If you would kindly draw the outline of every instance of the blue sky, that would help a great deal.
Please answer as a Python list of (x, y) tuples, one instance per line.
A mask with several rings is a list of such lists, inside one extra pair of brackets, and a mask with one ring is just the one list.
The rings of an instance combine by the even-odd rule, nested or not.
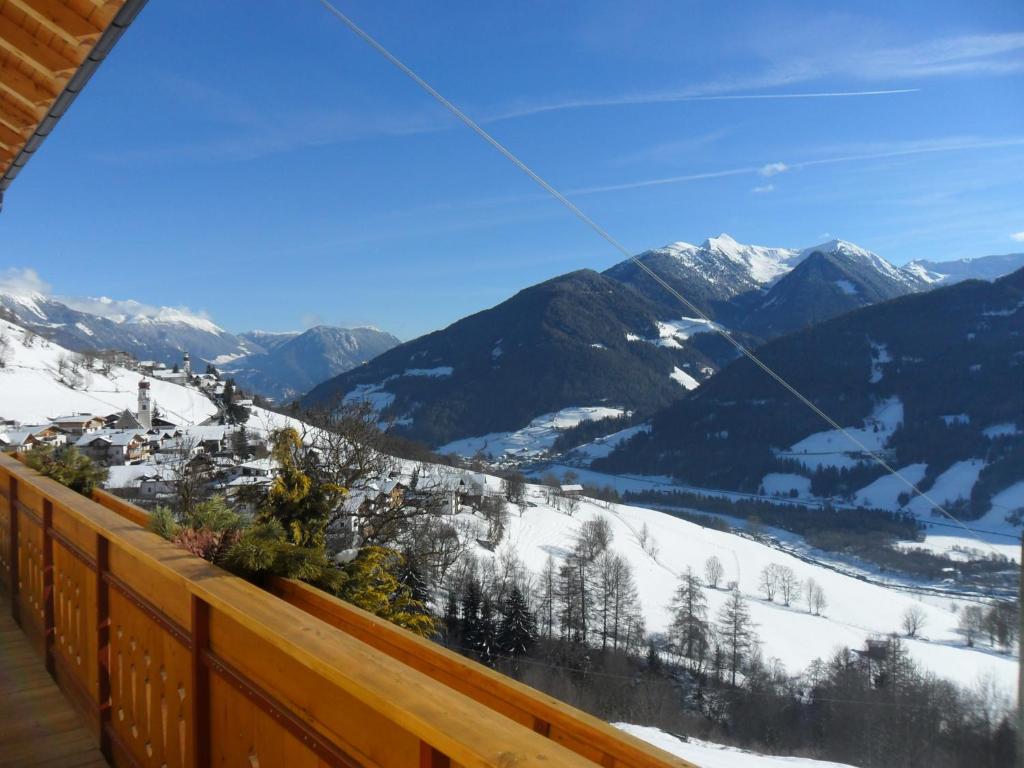
[[(619, 256), (328, 14), (316, 0), (152, 0), (84, 93), (8, 192), (0, 219), (0, 276), (25, 278), (30, 268), (58, 295), (105, 295), (204, 311), (228, 330), (301, 328), (314, 323), (374, 324), (407, 339), (497, 303), (529, 284), (578, 268), (605, 269)], [(1024, 250), (1024, 165), (1024, 4), (1017, 0), (881, 2), (430, 2), (339, 2), (340, 7), (635, 251), (727, 232), (742, 242), (797, 247), (841, 236), (901, 264), (915, 258), (945, 259)], [(861, 96), (807, 95), (903, 91)]]

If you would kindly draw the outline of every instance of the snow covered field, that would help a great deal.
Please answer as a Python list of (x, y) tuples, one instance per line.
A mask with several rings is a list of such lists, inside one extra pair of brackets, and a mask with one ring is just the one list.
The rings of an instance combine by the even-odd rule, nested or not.
[(591, 407), (571, 407), (535, 418), (527, 426), (515, 431), (494, 433), (454, 441), (438, 449), (439, 453), (471, 457), (480, 451), (497, 459), (507, 455), (522, 458), (536, 457), (550, 450), (561, 431), (575, 426), (582, 422), (621, 417), (627, 413), (622, 409), (601, 406)]
[[(75, 413), (88, 413), (105, 415), (128, 408), (134, 411), (137, 404), (138, 382), (144, 377), (138, 373), (115, 367), (108, 376), (96, 371), (82, 371), (82, 385), (72, 388), (60, 382), (58, 368), (61, 357), (70, 354), (66, 349), (37, 337), (27, 348), (23, 343), (24, 329), (0, 319), (0, 333), (9, 340), (7, 367), (0, 368), (0, 418), (13, 419), (26, 424), (38, 424), (54, 417)], [(155, 406), (170, 419), (183, 425), (196, 424), (215, 414), (218, 409), (199, 391), (148, 377)]]
[(654, 727), (633, 725), (624, 723), (614, 723), (616, 727), (675, 756), (691, 762), (703, 768), (852, 768), (845, 764), (803, 758), (768, 756), (736, 748), (694, 739), (683, 740)]
[[(540, 574), (550, 554), (557, 562), (567, 556), (583, 521), (602, 515), (609, 521), (614, 535), (612, 549), (628, 559), (633, 568), (649, 633), (665, 631), (670, 621), (669, 604), (680, 574), (689, 566), (700, 575), (708, 557), (715, 554), (725, 567), (724, 583), (734, 581), (747, 599), (766, 657), (776, 657), (794, 674), (803, 670), (816, 658), (827, 659), (841, 646), (861, 648), (869, 637), (898, 632), (904, 611), (915, 604), (926, 614), (926, 624), (918, 639), (905, 640), (909, 652), (923, 667), (966, 686), (974, 686), (982, 675), (989, 676), (1006, 692), (1012, 692), (1017, 677), (1017, 659), (982, 648), (967, 648), (957, 630), (959, 609), (970, 602), (959, 598), (920, 595), (864, 581), (735, 534), (708, 529), (653, 510), (616, 504), (607, 509), (600, 503), (584, 499), (574, 517), (546, 505), (543, 488), (529, 486), (529, 506), (521, 517), (514, 512), (499, 552), (506, 547), (514, 550), (532, 572)], [(823, 587), (829, 605), (822, 616), (811, 615), (803, 602), (789, 607), (765, 600), (758, 589), (761, 570), (770, 563), (789, 566), (803, 582), (812, 577)], [(713, 618), (727, 597), (726, 589), (708, 590), (709, 616)], [(641, 548), (640, 535), (645, 525), (657, 550)], [(496, 556), (481, 547), (478, 556)]]

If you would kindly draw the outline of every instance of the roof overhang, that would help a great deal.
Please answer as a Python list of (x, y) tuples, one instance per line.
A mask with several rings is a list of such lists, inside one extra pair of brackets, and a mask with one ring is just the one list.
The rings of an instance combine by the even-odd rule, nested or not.
[(0, 205), (4, 192), (63, 115), (144, 5), (147, 0), (0, 0), (0, 173)]

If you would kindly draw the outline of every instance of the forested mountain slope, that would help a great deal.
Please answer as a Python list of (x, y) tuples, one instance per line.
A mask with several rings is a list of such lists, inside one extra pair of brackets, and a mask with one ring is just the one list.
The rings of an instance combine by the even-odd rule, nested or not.
[(732, 356), (722, 340), (710, 333), (695, 333), (685, 345), (675, 340), (675, 329), (659, 324), (663, 311), (629, 287), (590, 270), (565, 275), (526, 289), (503, 303), (389, 351), (368, 363), (316, 387), (302, 402), (308, 406), (326, 405), (337, 399), (369, 399), (377, 405), (383, 416), (395, 418), (398, 431), (437, 446), (459, 438), (521, 428), (536, 416), (573, 406), (606, 406), (653, 411), (707, 378), (721, 360)]
[[(976, 516), (986, 512), (992, 495), (1024, 479), (1024, 274), (1022, 270), (994, 282), (972, 281), (871, 306), (776, 340), (758, 350), (759, 357), (845, 427), (857, 428), (860, 440), (912, 473), (926, 490), (947, 471), (975, 472), (961, 505)], [(845, 437), (829, 432), (823, 421), (745, 358), (726, 367), (709, 382), (653, 417), (651, 431), (639, 434), (595, 467), (608, 471), (671, 475), (695, 484), (757, 491), (771, 472), (810, 477), (815, 493), (848, 495), (879, 477), (883, 471), (865, 460)]]

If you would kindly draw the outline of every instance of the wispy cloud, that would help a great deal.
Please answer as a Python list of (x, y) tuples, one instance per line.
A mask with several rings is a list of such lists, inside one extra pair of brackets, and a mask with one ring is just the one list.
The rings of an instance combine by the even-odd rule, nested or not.
[(759, 170), (759, 174), (765, 177), (769, 177), (789, 170), (789, 166), (782, 162), (774, 162), (763, 165)]
[(614, 165), (624, 165), (640, 162), (652, 162), (660, 164), (678, 164), (680, 160), (690, 157), (727, 137), (732, 133), (731, 129), (724, 128), (684, 138), (665, 142), (619, 156), (612, 161)]
[(494, 109), (484, 113), (479, 121), (487, 123), (534, 116), (542, 114), (569, 110), (691, 102), (715, 101), (776, 100), (841, 98), (902, 95), (916, 93), (920, 88), (815, 92), (769, 93), (716, 93), (716, 91), (746, 90), (752, 87), (779, 87), (798, 82), (803, 79), (781, 72), (779, 74), (747, 79), (706, 83), (678, 90), (616, 95), (607, 97), (575, 98), (530, 104), (522, 104)]
[(37, 294), (48, 295), (52, 287), (42, 280), (36, 271), (30, 268), (23, 268), (11, 267), (0, 271), (0, 293), (9, 295), (22, 296)]
[(53, 298), (76, 310), (105, 317), (119, 322), (128, 317), (143, 316), (164, 319), (181, 319), (209, 321), (209, 315), (204, 311), (194, 311), (186, 307), (163, 307), (145, 304), (134, 300), (116, 300), (104, 297), (100, 298), (62, 296), (53, 293), (51, 285), (41, 278), (37, 272), (30, 268), (11, 267), (0, 271), (0, 294), (19, 296), (39, 295)]
[(991, 139), (973, 137), (952, 137), (886, 144), (874, 144), (872, 151), (855, 152), (788, 163), (777, 162), (759, 165), (642, 180), (574, 189), (566, 194), (584, 195), (667, 185), (685, 182), (745, 175), (771, 176), (778, 173), (820, 166), (939, 153), (1019, 147), (1024, 145), (1024, 135)]
[(775, 188), (774, 184), (767, 184), (760, 186), (756, 186), (751, 189), (751, 192), (758, 194), (764, 194), (773, 192)]
[(1024, 231), (1018, 231), (1020, 232), (1011, 233), (1010, 237), (1015, 241), (1020, 242), (1024, 242)]
[(920, 87), (861, 89), (853, 88), (803, 92), (763, 92), (770, 89), (788, 88), (826, 79), (839, 77), (862, 82), (891, 82), (899, 80), (920, 80), (953, 75), (1004, 75), (1024, 71), (1024, 31), (997, 34), (953, 36), (906, 46), (878, 46), (861, 51), (844, 51), (839, 56), (831, 47), (811, 56), (799, 56), (766, 66), (761, 73), (730, 78), (722, 78), (675, 88), (607, 95), (575, 97), (509, 105), (493, 109), (480, 115), (485, 122), (513, 119), (566, 110), (701, 101), (853, 98), (906, 95), (918, 92)]

